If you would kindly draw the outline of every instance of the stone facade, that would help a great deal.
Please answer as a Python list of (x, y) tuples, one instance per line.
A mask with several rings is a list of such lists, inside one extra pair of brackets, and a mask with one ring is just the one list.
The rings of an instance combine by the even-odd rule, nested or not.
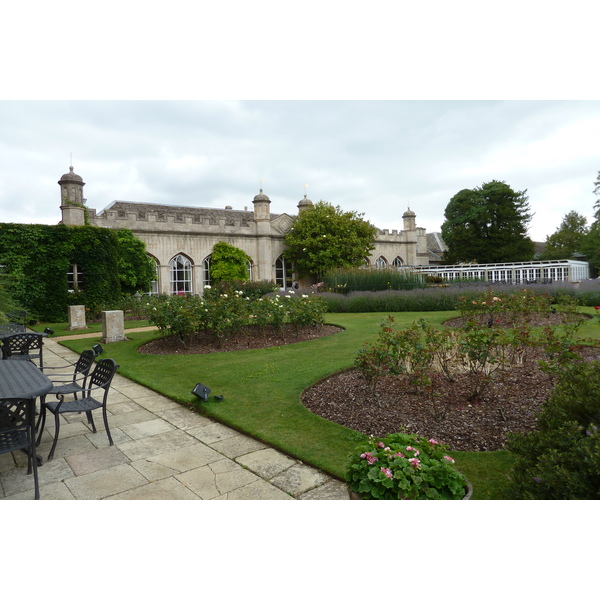
[[(70, 167), (70, 172), (60, 179), (62, 222), (67, 225), (81, 225), (88, 224), (115, 229), (129, 229), (146, 244), (147, 252), (156, 260), (158, 276), (154, 292), (167, 294), (176, 293), (178, 289), (199, 295), (207, 282), (207, 268), (214, 243), (223, 241), (242, 250), (252, 258), (251, 277), (255, 280), (272, 280), (288, 288), (294, 275), (287, 266), (281, 256), (285, 248), (284, 239), (293, 222), (292, 216), (285, 214), (273, 214), (270, 210), (271, 201), (262, 191), (252, 199), (253, 209), (235, 210), (229, 206), (223, 209), (190, 207), (119, 201), (115, 201), (99, 212), (86, 206), (82, 193), (84, 182)], [(373, 253), (369, 258), (369, 264), (374, 267), (429, 265), (426, 230), (416, 226), (415, 213), (408, 209), (403, 215), (404, 230), (378, 230)], [(178, 282), (173, 270), (188, 268), (187, 280)], [(299, 211), (310, 209), (312, 202), (305, 197), (298, 204)]]

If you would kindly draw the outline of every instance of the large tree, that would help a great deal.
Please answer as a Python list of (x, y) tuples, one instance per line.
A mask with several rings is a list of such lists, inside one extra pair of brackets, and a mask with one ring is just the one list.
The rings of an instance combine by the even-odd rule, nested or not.
[(515, 192), (504, 182), (493, 180), (477, 188), (460, 190), (449, 202), (444, 212), (445, 220), (441, 228), (443, 238), (448, 247), (443, 259), (448, 264), (463, 262), (488, 263), (533, 260), (535, 248), (533, 241), (527, 236), (527, 225), (531, 219), (526, 190)]
[(285, 237), (286, 249), (283, 256), (293, 263), (295, 271), (302, 276), (319, 276), (334, 268), (347, 267), (354, 267), (362, 265), (373, 249), (377, 228), (361, 217), (364, 215), (354, 212), (345, 212), (339, 207), (334, 207), (329, 203), (321, 201), (309, 208), (303, 209), (295, 219), (292, 227)]
[(593, 193), (597, 195), (598, 199), (594, 205), (594, 221), (589, 228), (589, 230), (582, 242), (580, 251), (584, 255), (586, 260), (590, 263), (594, 277), (600, 270), (600, 170), (594, 183), (595, 187)]
[(554, 233), (546, 238), (546, 247), (539, 259), (546, 260), (569, 259), (573, 257), (574, 253), (581, 252), (582, 243), (589, 230), (587, 226), (587, 219), (582, 215), (575, 211), (571, 211), (565, 215), (561, 224)]

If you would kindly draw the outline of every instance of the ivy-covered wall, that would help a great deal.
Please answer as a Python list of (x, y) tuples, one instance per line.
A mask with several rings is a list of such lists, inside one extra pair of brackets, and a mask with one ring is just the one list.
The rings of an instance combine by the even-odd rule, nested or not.
[[(114, 231), (96, 227), (69, 227), (62, 225), (33, 225), (0, 223), (0, 262), (4, 273), (9, 274), (13, 298), (29, 312), (32, 318), (50, 322), (66, 321), (69, 305), (82, 304), (93, 310), (115, 308), (118, 304), (121, 294), (118, 266), (118, 240)], [(67, 274), (73, 262), (82, 270), (84, 279), (84, 291), (73, 293), (68, 291)]]

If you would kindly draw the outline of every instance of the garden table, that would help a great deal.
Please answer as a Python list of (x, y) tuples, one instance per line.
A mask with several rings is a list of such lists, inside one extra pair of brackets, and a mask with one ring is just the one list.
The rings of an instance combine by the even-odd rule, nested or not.
[[(0, 360), (0, 401), (4, 399), (17, 398), (29, 399), (34, 403), (39, 396), (45, 395), (52, 389), (53, 385), (50, 379), (34, 364), (28, 361), (4, 360)], [(41, 458), (37, 457), (38, 464), (41, 464)]]

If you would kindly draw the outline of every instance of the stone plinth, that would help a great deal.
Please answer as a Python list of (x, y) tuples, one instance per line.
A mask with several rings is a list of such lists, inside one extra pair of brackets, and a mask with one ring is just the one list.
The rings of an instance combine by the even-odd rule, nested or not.
[(107, 343), (123, 341), (127, 339), (124, 335), (124, 312), (120, 310), (113, 311), (102, 311), (102, 336), (101, 343)]
[(69, 325), (68, 330), (74, 330), (83, 329), (87, 328), (86, 324), (85, 313), (85, 306), (81, 305), (72, 305), (68, 307), (68, 319)]

